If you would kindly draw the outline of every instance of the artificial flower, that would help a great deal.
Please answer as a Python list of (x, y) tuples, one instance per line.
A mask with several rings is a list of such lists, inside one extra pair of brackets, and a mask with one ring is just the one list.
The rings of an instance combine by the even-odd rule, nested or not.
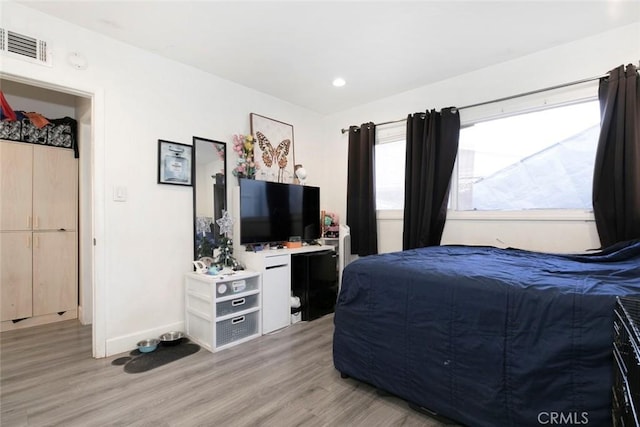
[(254, 161), (254, 139), (252, 135), (235, 134), (233, 137), (233, 151), (239, 156), (236, 162), (236, 166), (233, 170), (233, 175), (239, 177), (254, 178), (257, 169), (257, 165)]

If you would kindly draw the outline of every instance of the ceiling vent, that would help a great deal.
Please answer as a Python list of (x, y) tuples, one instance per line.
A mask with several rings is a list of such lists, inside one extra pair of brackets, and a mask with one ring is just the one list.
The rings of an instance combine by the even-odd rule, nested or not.
[(0, 52), (15, 57), (39, 64), (51, 66), (51, 56), (46, 41), (12, 31), (0, 28)]

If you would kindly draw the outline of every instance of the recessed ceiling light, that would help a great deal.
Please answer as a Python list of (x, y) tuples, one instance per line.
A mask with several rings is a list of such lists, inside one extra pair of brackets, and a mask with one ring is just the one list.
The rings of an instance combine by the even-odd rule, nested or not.
[(341, 87), (345, 85), (346, 83), (346, 81), (342, 78), (337, 78), (333, 80), (332, 84), (336, 87)]

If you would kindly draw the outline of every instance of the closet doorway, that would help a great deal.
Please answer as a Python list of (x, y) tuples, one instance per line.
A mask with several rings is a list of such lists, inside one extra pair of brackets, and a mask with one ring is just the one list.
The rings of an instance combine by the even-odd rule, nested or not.
[[(96, 98), (101, 106), (102, 94), (73, 88), (68, 88), (33, 80), (1, 74), (0, 79), (0, 87), (11, 107), (15, 110), (39, 113), (45, 117), (53, 119), (69, 117), (77, 121), (78, 167), (77, 278), (77, 319), (84, 325), (92, 324), (92, 339), (93, 357), (102, 357), (106, 355), (104, 335), (106, 331), (98, 320), (101, 312), (96, 291), (101, 263), (96, 263), (97, 256), (102, 252), (95, 245), (96, 239), (102, 234), (97, 231), (102, 229), (102, 217), (95, 218), (99, 210), (102, 198), (96, 182), (102, 181), (103, 172), (100, 163), (96, 161), (98, 153), (97, 147), (102, 147), (102, 138), (96, 138), (96, 110), (102, 113), (102, 108), (96, 109)], [(3, 322), (3, 330), (26, 328), (56, 319), (43, 319), (39, 321), (33, 318), (17, 322), (13, 325), (9, 322)]]

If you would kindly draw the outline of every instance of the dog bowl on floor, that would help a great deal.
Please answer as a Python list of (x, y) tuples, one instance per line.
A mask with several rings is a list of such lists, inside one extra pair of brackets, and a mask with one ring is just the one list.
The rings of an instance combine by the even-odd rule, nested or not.
[(143, 353), (148, 353), (154, 351), (157, 347), (160, 342), (158, 339), (146, 339), (148, 340), (143, 340), (137, 343), (138, 350)]
[(165, 345), (176, 345), (180, 343), (183, 339), (185, 335), (184, 334), (183, 332), (177, 331), (172, 331), (162, 334), (160, 337), (160, 341)]

